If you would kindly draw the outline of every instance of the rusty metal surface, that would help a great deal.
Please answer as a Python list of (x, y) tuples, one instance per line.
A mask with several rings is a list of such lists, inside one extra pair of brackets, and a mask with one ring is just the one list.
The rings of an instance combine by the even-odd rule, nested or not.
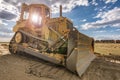
[(72, 30), (69, 34), (68, 43), (68, 53), (69, 55), (66, 62), (67, 66), (68, 69), (74, 72), (78, 72), (77, 73), (80, 77), (86, 70), (89, 66), (92, 60), (93, 61), (95, 58), (94, 52), (92, 48), (93, 48), (91, 44), (92, 42), (92, 38), (90, 38), (80, 33), (76, 30)]
[(38, 57), (42, 59), (56, 64), (60, 64), (60, 61), (55, 59), (54, 57), (49, 57), (49, 56), (36, 51), (33, 50), (35, 49), (29, 48), (25, 48), (25, 47), (21, 45), (16, 45), (18, 46), (18, 50), (21, 51), (25, 52), (34, 56)]

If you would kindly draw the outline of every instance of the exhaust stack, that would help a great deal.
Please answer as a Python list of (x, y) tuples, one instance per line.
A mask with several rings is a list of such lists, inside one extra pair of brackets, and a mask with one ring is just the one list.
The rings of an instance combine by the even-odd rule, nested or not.
[(62, 5), (60, 5), (60, 17), (62, 17)]

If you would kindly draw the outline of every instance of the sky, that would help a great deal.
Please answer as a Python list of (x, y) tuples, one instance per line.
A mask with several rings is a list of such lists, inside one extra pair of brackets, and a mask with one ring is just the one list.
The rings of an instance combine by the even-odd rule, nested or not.
[(16, 24), (16, 22), (19, 18), (21, 6), (22, 3), (31, 4), (35, 4), (37, 3), (44, 4), (51, 8), (52, 17), (58, 17), (59, 15), (59, 5), (62, 5), (63, 9), (63, 16), (68, 18), (73, 22), (74, 26), (75, 27), (82, 33), (83, 33), (89, 36), (94, 38), (95, 40), (108, 39), (112, 39), (117, 40), (115, 39), (120, 39), (120, 0), (0, 0), (0, 42), (3, 41), (1, 42), (9, 41), (12, 37), (14, 34), (12, 30), (14, 25)]

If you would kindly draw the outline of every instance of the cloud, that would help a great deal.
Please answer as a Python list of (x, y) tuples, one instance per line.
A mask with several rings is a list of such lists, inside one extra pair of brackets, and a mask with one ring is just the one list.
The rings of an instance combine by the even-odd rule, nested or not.
[(78, 28), (79, 28), (77, 25), (73, 27)]
[(4, 37), (2, 38), (6, 37), (4, 38), (9, 38), (13, 36), (14, 33), (10, 33), (0, 32), (0, 37)]
[(103, 33), (107, 31), (104, 30), (101, 30), (97, 31), (93, 31), (93, 33)]
[(8, 24), (4, 22), (1, 20), (0, 21), (0, 26), (3, 25), (7, 26)]
[(4, 0), (0, 0), (0, 4), (2, 1)]
[[(13, 34), (12, 28), (14, 24), (13, 23), (15, 22), (12, 21), (0, 20), (0, 43), (2, 41), (6, 41), (7, 37), (8, 39), (12, 37), (14, 33)], [(11, 23), (12, 23), (12, 24), (11, 25)], [(8, 24), (10, 25), (7, 25)]]
[(17, 15), (15, 15), (9, 12), (5, 11), (1, 11), (0, 14), (0, 18), (8, 20), (11, 20), (17, 17)]
[(47, 6), (51, 7), (53, 13), (58, 13), (59, 11), (59, 6), (62, 5), (63, 7), (63, 12), (69, 12), (70, 11), (77, 6), (88, 6), (89, 4), (88, 0), (58, 0), (60, 1), (54, 0), (46, 0), (48, 1), (44, 0), (19, 0), (21, 1), (17, 0), (4, 0), (5, 2), (15, 5), (16, 7), (22, 4), (19, 3), (28, 3), (29, 4), (34, 3), (32, 4), (37, 3), (38, 5), (38, 3), (42, 4), (46, 4)]
[(93, 5), (97, 6), (99, 4), (95, 1), (97, 0), (92, 0), (91, 4), (92, 2), (92, 6)]
[(69, 12), (74, 8), (77, 6), (88, 6), (89, 5), (88, 0), (64, 0), (66, 1), (62, 0), (59, 2), (58, 1), (52, 4), (51, 6), (53, 13), (58, 13), (59, 11), (59, 5), (62, 5), (63, 7), (63, 12)]
[[(69, 12), (74, 8), (77, 6), (88, 6), (89, 5), (89, 1), (87, 0), (58, 0), (60, 1), (56, 0), (2, 0), (0, 4), (4, 9), (1, 9), (0, 7), (0, 10), (5, 10), (6, 7), (7, 11), (12, 13), (13, 15), (12, 15), (13, 17), (14, 18), (13, 14), (14, 15), (16, 15), (16, 12), (18, 16), (19, 15), (19, 11), (20, 9), (21, 3), (25, 3), (29, 4), (33, 3), (31, 4), (45, 4), (50, 7), (51, 7), (52, 13), (58, 13), (59, 11), (59, 6), (62, 5), (63, 7), (63, 12)], [(93, 0), (93, 4), (94, 3), (96, 2)]]
[(12, 27), (13, 26), (9, 27), (8, 25), (0, 25), (0, 37), (3, 38), (8, 38), (12, 37), (14, 33), (13, 34)]
[(8, 20), (12, 20), (18, 17), (19, 12), (17, 7), (14, 6), (9, 3), (5, 2), (6, 1), (1, 1), (0, 4), (0, 19)]
[(104, 0), (106, 4), (109, 3), (114, 3), (118, 0)]
[(94, 37), (96, 40), (113, 40), (111, 39), (115, 40), (119, 40), (120, 39), (120, 35), (116, 35), (118, 34), (114, 35), (98, 35)]
[(12, 28), (4, 27), (0, 27), (0, 32), (5, 33), (12, 33)]
[(86, 19), (82, 19), (84, 20), (80, 20), (80, 22), (86, 22), (88, 20)]
[(100, 12), (96, 15), (98, 16), (93, 17), (96, 18), (101, 19), (94, 22), (87, 23), (83, 25), (82, 24), (82, 29), (85, 30), (93, 28), (103, 28), (107, 26), (116, 27), (120, 28), (120, 8), (115, 7), (115, 8), (106, 12)]

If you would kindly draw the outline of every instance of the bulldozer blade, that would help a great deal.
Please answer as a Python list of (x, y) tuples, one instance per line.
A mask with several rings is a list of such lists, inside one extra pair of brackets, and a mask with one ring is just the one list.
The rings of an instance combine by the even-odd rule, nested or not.
[(74, 49), (70, 56), (67, 58), (67, 68), (73, 72), (75, 72), (80, 76), (86, 71), (89, 66), (92, 60), (93, 61), (95, 59), (95, 55), (90, 51), (83, 49), (85, 50), (80, 50), (76, 48), (77, 49)]
[(82, 49), (84, 50), (78, 50), (77, 56), (76, 67), (76, 71), (80, 77), (84, 72), (85, 72), (91, 63), (91, 60), (92, 62), (95, 58), (95, 55), (93, 54), (94, 53), (88, 50)]
[(80, 33), (76, 30), (77, 31), (71, 31), (68, 36), (68, 54), (67, 58), (66, 63), (67, 68), (73, 72), (75, 72), (80, 76), (86, 71), (89, 66), (92, 60), (93, 61), (95, 59), (94, 50), (93, 52), (94, 48), (92, 44), (93, 44), (93, 39), (89, 37), (87, 37), (87, 36)]

